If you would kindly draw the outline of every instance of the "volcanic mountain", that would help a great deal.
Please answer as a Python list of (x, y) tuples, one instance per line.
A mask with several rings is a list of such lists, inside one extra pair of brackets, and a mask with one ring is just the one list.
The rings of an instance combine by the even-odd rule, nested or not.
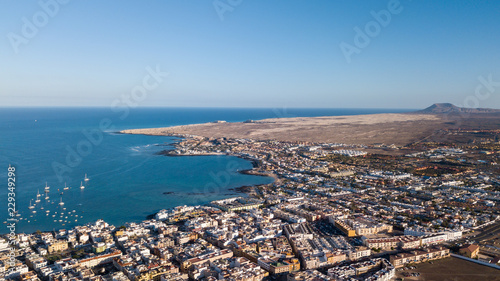
[(450, 103), (436, 103), (422, 110), (417, 111), (414, 113), (425, 114), (462, 114), (466, 113), (466, 114), (493, 113), (500, 113), (500, 109), (478, 108), (470, 108), (458, 107)]

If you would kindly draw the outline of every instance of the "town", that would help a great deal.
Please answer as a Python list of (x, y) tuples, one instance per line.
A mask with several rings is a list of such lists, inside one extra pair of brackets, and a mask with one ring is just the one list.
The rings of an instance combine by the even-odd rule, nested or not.
[[(214, 184), (212, 190), (221, 190), (234, 172), (274, 177), (274, 183), (246, 188), (241, 196), (226, 198), (205, 204), (197, 204), (197, 196), (193, 196), (193, 204), (160, 211), (151, 219), (115, 227), (102, 220), (75, 228), (29, 234), (6, 235), (0, 244), (1, 280), (132, 280), (136, 281), (199, 280), (231, 280), (246, 281), (269, 280), (401, 280), (406, 277), (418, 279), (419, 273), (415, 266), (446, 260), (456, 259), (491, 270), (500, 270), (500, 210), (499, 143), (495, 132), (482, 132), (484, 137), (472, 142), (456, 144), (429, 142), (420, 142), (400, 147), (389, 144), (361, 145), (199, 137), (182, 135), (175, 148), (161, 153), (170, 156), (203, 155), (231, 155), (250, 160), (255, 166), (250, 171), (228, 166), (223, 178)], [(12, 246), (16, 264), (8, 264)]]

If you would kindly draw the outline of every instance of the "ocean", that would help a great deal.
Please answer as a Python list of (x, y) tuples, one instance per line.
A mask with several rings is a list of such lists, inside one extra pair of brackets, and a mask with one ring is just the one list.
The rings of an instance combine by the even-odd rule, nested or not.
[[(119, 227), (127, 222), (137, 222), (160, 210), (180, 205), (194, 205), (205, 204), (213, 200), (241, 195), (234, 191), (236, 187), (273, 183), (273, 178), (242, 174), (237, 171), (253, 168), (251, 162), (232, 156), (203, 156), (173, 157), (158, 155), (157, 152), (168, 149), (179, 139), (174, 137), (117, 134), (120, 129), (149, 128), (200, 123), (222, 120), (232, 122), (270, 118), (330, 116), (382, 113), (397, 113), (411, 111), (403, 109), (323, 109), (267, 108), (261, 109), (233, 108), (138, 108), (117, 112), (109, 108), (0, 108), (0, 171), (0, 197), (5, 206), (0, 213), (0, 221), (5, 222), (8, 218), (8, 171), (9, 164), (16, 168), (15, 206), (19, 213), (15, 231), (27, 233), (73, 227), (100, 219)], [(6, 224), (0, 233), (8, 233)], [(45, 192), (46, 184), (50, 188)]]

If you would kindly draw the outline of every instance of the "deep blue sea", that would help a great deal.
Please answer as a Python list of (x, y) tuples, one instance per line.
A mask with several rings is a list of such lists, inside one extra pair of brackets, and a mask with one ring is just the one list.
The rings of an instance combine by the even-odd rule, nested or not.
[[(16, 193), (16, 207), (19, 213), (16, 232), (28, 232), (66, 228), (102, 219), (116, 226), (143, 220), (149, 215), (163, 209), (181, 205), (196, 205), (222, 198), (236, 196), (235, 187), (272, 183), (272, 178), (239, 174), (238, 170), (250, 169), (252, 165), (249, 161), (229, 156), (206, 156), (172, 157), (157, 155), (156, 152), (169, 148), (178, 139), (170, 137), (116, 134), (117, 131), (125, 129), (159, 127), (225, 120), (231, 122), (269, 118), (327, 116), (406, 112), (410, 110), (382, 109), (299, 109), (281, 108), (275, 109), (175, 108), (142, 108), (132, 109), (127, 113), (114, 111), (109, 108), (0, 108), (0, 199), (5, 205), (0, 210), (0, 221), (4, 222), (8, 218), (7, 203), (7, 171), (9, 164), (15, 167)], [(0, 233), (8, 233), (5, 223)], [(50, 188), (45, 192), (46, 183)], [(89, 181), (84, 181), (86, 173)]]

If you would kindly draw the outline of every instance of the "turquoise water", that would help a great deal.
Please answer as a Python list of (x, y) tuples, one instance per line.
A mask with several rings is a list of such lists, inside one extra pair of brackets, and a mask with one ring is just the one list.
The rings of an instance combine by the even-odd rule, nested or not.
[[(206, 156), (172, 157), (157, 155), (156, 152), (169, 148), (178, 139), (170, 137), (115, 134), (121, 129), (156, 127), (207, 122), (216, 120), (237, 121), (279, 117), (345, 115), (387, 112), (404, 112), (404, 110), (335, 109), (232, 109), (162, 108), (134, 109), (126, 116), (107, 108), (0, 108), (0, 171), (0, 196), (6, 205), (0, 213), (0, 221), (7, 220), (7, 169), (10, 163), (16, 168), (16, 206), (22, 218), (17, 224), (17, 232), (30, 232), (66, 228), (101, 219), (118, 226), (127, 222), (144, 220), (146, 216), (162, 209), (180, 205), (204, 204), (212, 200), (239, 195), (233, 189), (240, 186), (272, 183), (272, 178), (240, 174), (237, 170), (251, 169), (252, 165), (249, 161), (229, 156)], [(44, 187), (46, 183), (50, 186), (49, 199), (45, 199)], [(32, 209), (27, 208), (36, 203), (37, 191), (41, 194), (39, 203)], [(86, 173), (90, 181), (83, 182), (85, 189), (79, 189)], [(64, 190), (65, 182), (70, 189)], [(0, 233), (7, 233), (6, 227)]]

